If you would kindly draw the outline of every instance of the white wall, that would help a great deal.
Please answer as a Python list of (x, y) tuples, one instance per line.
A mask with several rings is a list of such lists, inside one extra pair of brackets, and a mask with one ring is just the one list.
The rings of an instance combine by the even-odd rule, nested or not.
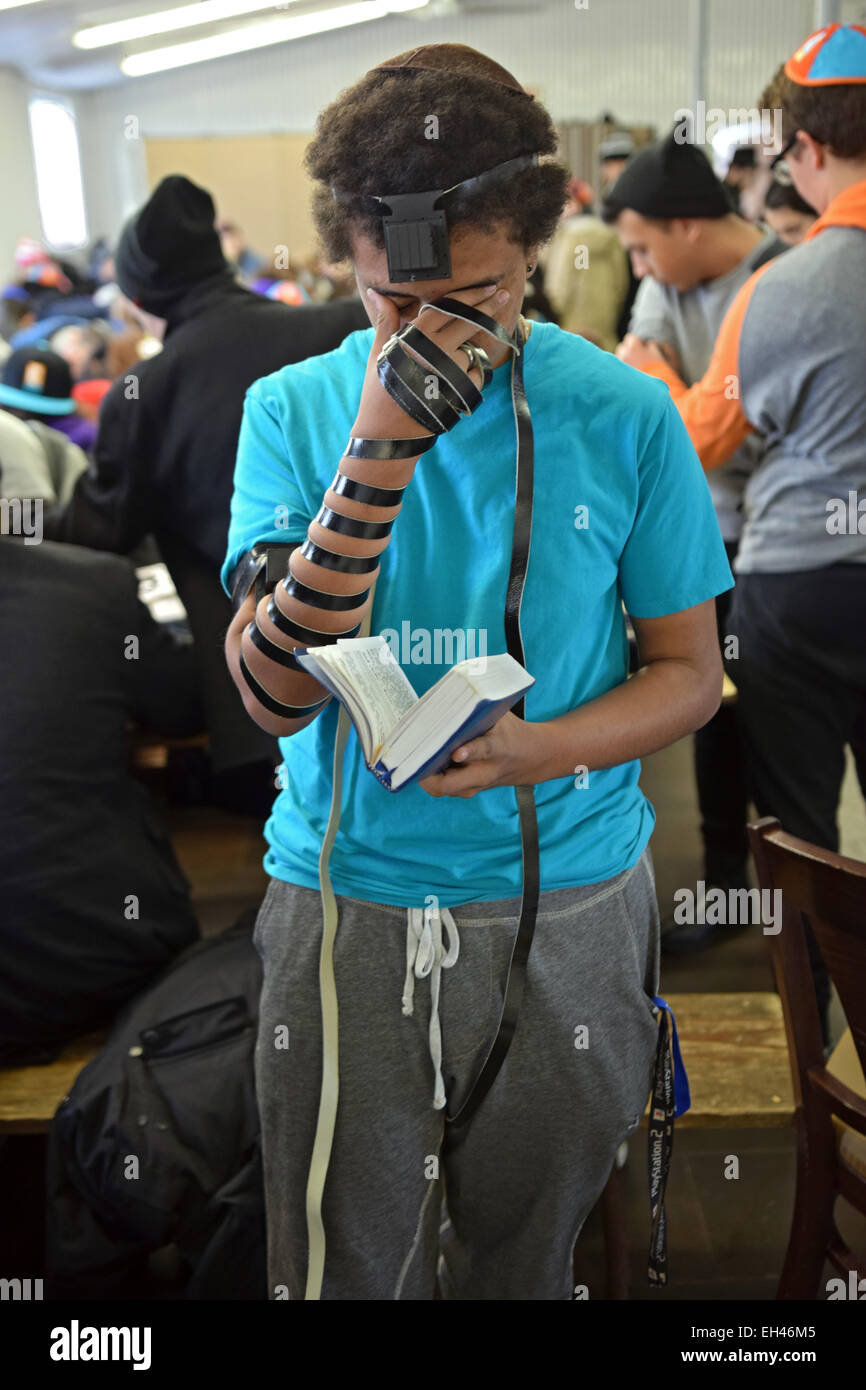
[(3, 173), (0, 188), (0, 282), (5, 281), (10, 274), (15, 243), (20, 235), (42, 236), (31, 148), (28, 112), (28, 88), (16, 71), (0, 66), (0, 169)]
[[(576, 9), (574, 0), (552, 0), (541, 8), (529, 0), (521, 10), (422, 22), (405, 16), (146, 78), (135, 79), (77, 100), (92, 233), (112, 233), (147, 192), (142, 147), (124, 136), (124, 121), (136, 115), (142, 135), (166, 136), (312, 130), (318, 110), (377, 61), (421, 43), (448, 41), (467, 43), (490, 54), (538, 91), (556, 119), (595, 119), (607, 108), (624, 122), (670, 128), (676, 109), (690, 104), (689, 0), (588, 0), (587, 9)], [(815, 0), (709, 0), (708, 45), (705, 100), (708, 106), (740, 107), (753, 105), (772, 72), (812, 28)]]

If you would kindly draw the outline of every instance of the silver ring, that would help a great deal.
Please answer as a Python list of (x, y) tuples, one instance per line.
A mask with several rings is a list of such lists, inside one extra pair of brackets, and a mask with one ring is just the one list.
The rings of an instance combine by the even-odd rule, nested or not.
[(479, 365), (477, 351), (474, 346), (468, 343), (463, 343), (460, 348), (469, 357), (469, 365), (467, 371), (470, 371)]

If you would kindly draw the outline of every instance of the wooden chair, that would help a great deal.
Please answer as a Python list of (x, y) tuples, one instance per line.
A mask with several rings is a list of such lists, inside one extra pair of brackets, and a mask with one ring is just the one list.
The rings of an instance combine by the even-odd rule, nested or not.
[[(783, 1011), (795, 1094), (798, 1162), (795, 1202), (790, 1237), (777, 1294), (778, 1299), (815, 1299), (826, 1260), (844, 1277), (866, 1275), (838, 1231), (834, 1217), (835, 1198), (840, 1195), (866, 1217), (866, 1100), (863, 1093), (863, 1071), (866, 1067), (866, 864), (817, 847), (785, 833), (777, 819), (767, 817), (748, 827), (761, 889), (782, 891), (782, 930), (768, 938)], [(826, 1066), (819, 1019), (803, 927), (808, 918), (851, 1028)], [(848, 1055), (847, 1075), (839, 1060)]]

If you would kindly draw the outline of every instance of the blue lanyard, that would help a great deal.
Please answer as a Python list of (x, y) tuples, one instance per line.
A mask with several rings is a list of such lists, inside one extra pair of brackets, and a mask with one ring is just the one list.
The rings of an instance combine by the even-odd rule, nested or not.
[(652, 1000), (661, 1011), (653, 1080), (650, 1116), (648, 1128), (648, 1172), (651, 1220), (651, 1236), (648, 1269), (649, 1281), (655, 1286), (667, 1284), (666, 1219), (664, 1201), (673, 1145), (674, 1119), (689, 1110), (691, 1102), (688, 1080), (682, 1060), (674, 1015), (666, 1001), (659, 995)]

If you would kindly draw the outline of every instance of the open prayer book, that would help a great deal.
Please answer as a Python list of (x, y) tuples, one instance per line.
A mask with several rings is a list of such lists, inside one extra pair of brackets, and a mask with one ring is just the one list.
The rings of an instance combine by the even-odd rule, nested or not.
[(357, 732), (367, 766), (387, 789), (395, 792), (411, 782), (444, 770), (454, 749), (487, 731), (535, 682), (522, 665), (507, 653), (457, 662), (420, 699), (382, 636), (364, 638), (340, 639), (333, 645), (294, 648), (297, 661), (343, 703)]

